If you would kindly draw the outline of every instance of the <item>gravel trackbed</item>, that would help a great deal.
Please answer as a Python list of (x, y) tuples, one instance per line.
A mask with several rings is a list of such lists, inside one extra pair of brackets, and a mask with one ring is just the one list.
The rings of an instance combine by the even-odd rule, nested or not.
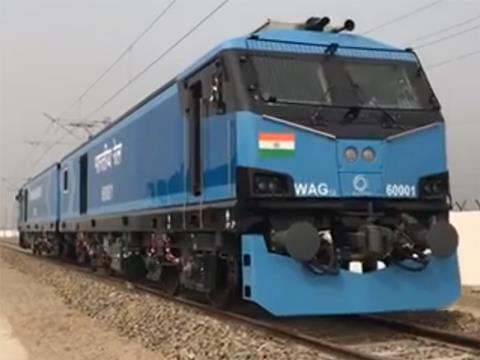
[(63, 269), (53, 264), (26, 257), (4, 248), (0, 248), (0, 306), (12, 325), (15, 334), (27, 349), (31, 359), (40, 360), (115, 359), (306, 359), (327, 359), (331, 357), (299, 344), (293, 344), (282, 339), (272, 338), (261, 331), (215, 319), (184, 306), (149, 295), (142, 295), (128, 290), (126, 286), (120, 286), (97, 280), (83, 274)]

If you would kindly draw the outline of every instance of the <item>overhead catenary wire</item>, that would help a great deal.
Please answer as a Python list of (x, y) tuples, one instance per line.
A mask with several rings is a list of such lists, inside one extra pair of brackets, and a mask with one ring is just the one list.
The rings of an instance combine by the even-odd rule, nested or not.
[[(27, 153), (23, 159), (18, 164), (18, 165), (15, 170), (15, 175), (17, 176), (20, 174), (24, 175), (24, 172), (21, 170), (31, 170), (30, 167), (33, 164), (28, 160), (30, 160), (32, 156), (38, 148), (40, 146), (33, 146)], [(43, 139), (48, 135), (50, 131), (54, 126), (55, 122), (54, 122), (49, 119), (50, 121), (42, 135), (38, 137), (39, 141)], [(59, 129), (56, 126), (55, 129)]]
[[(63, 124), (56, 118), (44, 112), (45, 117), (50, 120), (50, 123), (46, 130), (42, 136), (38, 138), (38, 142), (42, 141), (45, 136), (46, 136), (53, 125), (57, 125), (56, 129), (60, 128), (66, 132), (61, 139), (56, 141), (52, 142), (52, 146), (48, 148), (47, 153), (55, 146), (60, 144), (67, 134), (70, 135), (78, 141), (83, 141), (84, 139), (80, 136), (77, 135), (74, 131)], [(26, 169), (30, 170), (30, 167), (36, 163), (28, 161), (38, 147), (38, 145), (33, 147), (27, 154), (24, 160), (19, 165), (19, 167), (16, 172), (18, 174), (22, 165)]]
[(412, 39), (405, 42), (405, 45), (411, 44), (416, 42), (440, 35), (462, 26), (465, 25), (469, 24), (475, 21), (480, 19), (480, 14), (475, 16), (456, 23), (450, 25), (433, 32), (428, 33)]
[(122, 52), (91, 84), (82, 92), (80, 96), (66, 108), (61, 113), (60, 117), (62, 117), (70, 111), (76, 104), (80, 103), (85, 96), (116, 66), (126, 55), (130, 53), (134, 46), (136, 46), (145, 35), (167, 14), (177, 1), (178, 0), (172, 0), (153, 20)]
[[(45, 113), (44, 112), (44, 116), (49, 120), (49, 122), (44, 132), (37, 138), (37, 142), (43, 141), (43, 140), (48, 134), (54, 125), (61, 128), (66, 132), (73, 137), (78, 140), (82, 140), (82, 138), (78, 136), (75, 132), (62, 124), (61, 124), (59, 120)], [(38, 146), (33, 146), (30, 150), (19, 164), (15, 172), (18, 176), (21, 167), (28, 169), (28, 166), (25, 166), (25, 164), (30, 158), (36, 150)]]
[[(71, 129), (61, 123), (59, 119), (52, 116), (46, 113), (42, 113), (46, 118), (50, 120), (51, 124), (57, 125), (58, 128), (60, 128), (73, 137), (79, 141), (83, 141), (85, 139), (83, 137), (79, 136)], [(53, 141), (49, 147), (42, 154), (42, 158), (54, 147), (61, 144), (62, 140), (65, 138), (66, 134), (64, 134), (59, 140)], [(34, 165), (40, 161), (38, 159), (34, 162), (28, 162), (25, 168), (30, 170), (30, 167)], [(35, 146), (28, 154), (24, 162), (25, 163), (31, 156), (38, 146)], [(44, 138), (39, 138), (39, 141), (43, 139)]]
[(375, 26), (364, 32), (363, 33), (363, 34), (367, 34), (381, 29), (392, 25), (398, 22), (402, 21), (420, 13), (427, 10), (439, 5), (445, 1), (446, 0), (436, 0), (427, 4), (414, 9), (395, 18)]
[[(18, 163), (18, 166), (15, 171), (15, 173), (17, 176), (21, 169), (25, 164), (31, 156), (32, 156), (36, 149), (36, 147), (32, 147), (27, 153), (23, 160)], [(50, 131), (53, 125), (53, 122), (50, 121), (47, 126), (44, 132), (37, 138), (40, 140), (46, 137), (47, 135)]]
[[(226, 5), (230, 0), (224, 0), (204, 17), (194, 26), (165, 51), (146, 67), (138, 73), (131, 79), (119, 90), (112, 96), (103, 104), (88, 115), (88, 116), (83, 119), (87, 120), (92, 117), (95, 113), (99, 111), (117, 96), (122, 92), (130, 85), (139, 78), (159, 61), (167, 55), (177, 47), (182, 42), (201, 26), (210, 18)], [(36, 167), (54, 147), (60, 142), (64, 139), (65, 135), (63, 135), (44, 150), (38, 158), (33, 163)]]
[(480, 28), (480, 24), (476, 25), (468, 28), (437, 39), (415, 46), (416, 49), (420, 49), (432, 46), (447, 41), (465, 34), (473, 31)]
[(126, 89), (133, 83), (141, 77), (148, 71), (156, 64), (171, 52), (214, 15), (231, 0), (224, 0), (198, 22), (194, 26), (163, 52), (149, 64), (145, 67), (121, 87), (106, 100), (87, 115), (83, 120), (86, 121), (96, 114), (117, 97)]
[(39, 165), (41, 162), (50, 151), (58, 145), (60, 144), (63, 139), (64, 139), (65, 135), (62, 135), (62, 136), (55, 141), (54, 141), (47, 147), (45, 149), (41, 154), (35, 161), (31, 163), (31, 166), (33, 166), (32, 171), (37, 169)]
[(1, 181), (8, 186), (12, 188), (16, 188), (18, 187), (17, 184), (15, 184), (8, 178), (4, 176), (0, 176), (0, 181)]
[(475, 51), (456, 56), (436, 63), (429, 65), (425, 66), (430, 70), (438, 68), (443, 66), (449, 64), (456, 62), (475, 56), (480, 55), (480, 49)]
[[(31, 140), (25, 140), (24, 143), (26, 144), (34, 147), (47, 146), (54, 142), (50, 141), (47, 141)], [(58, 145), (70, 145), (74, 143), (68, 142), (59, 142)]]
[(68, 127), (61, 123), (59, 119), (52, 116), (47, 113), (44, 112), (43, 115), (47, 118), (53, 123), (64, 130), (66, 132), (73, 137), (78, 140), (83, 140), (83, 138), (77, 135), (73, 130), (68, 128)]

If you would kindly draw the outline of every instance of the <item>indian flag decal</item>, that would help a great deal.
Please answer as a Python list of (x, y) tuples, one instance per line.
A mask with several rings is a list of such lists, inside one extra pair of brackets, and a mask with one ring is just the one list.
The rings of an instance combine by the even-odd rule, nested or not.
[(261, 156), (271, 157), (275, 157), (292, 156), (295, 154), (295, 133), (260, 133), (258, 137), (258, 145)]

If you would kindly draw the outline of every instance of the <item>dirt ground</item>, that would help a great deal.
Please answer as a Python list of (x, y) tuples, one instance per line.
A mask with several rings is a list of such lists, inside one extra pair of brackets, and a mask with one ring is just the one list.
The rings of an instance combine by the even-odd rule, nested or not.
[[(0, 257), (0, 318), (4, 317), (10, 325), (4, 325), (10, 327), (13, 339), (20, 341), (28, 354), (28, 360), (80, 360), (91, 359), (114, 360), (119, 359), (159, 360), (159, 355), (149, 351), (139, 344), (120, 337), (115, 333), (105, 328), (97, 321), (91, 319), (79, 312), (71, 309), (54, 293), (52, 288), (39, 285), (31, 278), (19, 272), (3, 262)], [(0, 360), (12, 360), (15, 355), (3, 346), (0, 350)]]
[[(332, 357), (300, 343), (294, 342), (248, 326), (215, 318), (193, 308), (146, 294), (130, 291), (125, 284), (104, 282), (85, 274), (63, 268), (55, 264), (25, 256), (0, 245), (0, 318), (4, 313), (10, 322), (14, 337), (19, 340), (31, 355), (29, 360), (90, 359), (120, 359), (191, 360), (230, 359), (234, 360), (257, 359), (287, 360), (298, 359), (307, 360), (332, 359)], [(0, 324), (0, 360), (7, 360), (2, 357), (2, 333)]]
[(12, 333), (12, 329), (8, 320), (4, 316), (0, 311), (0, 359), (17, 360), (28, 360), (28, 355), (25, 349), (20, 342)]

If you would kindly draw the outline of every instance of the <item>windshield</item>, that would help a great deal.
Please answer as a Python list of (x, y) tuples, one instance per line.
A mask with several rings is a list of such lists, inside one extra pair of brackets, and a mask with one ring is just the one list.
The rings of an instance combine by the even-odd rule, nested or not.
[(357, 107), (414, 110), (432, 108), (432, 92), (422, 73), (418, 71), (418, 64), (412, 62), (389, 60), (360, 59), (341, 57), (323, 57), (314, 56), (298, 57), (262, 55), (254, 55), (252, 59), (256, 72), (259, 89), (263, 99), (271, 101), (283, 101), (297, 103), (316, 103), (320, 105), (328, 105), (346, 107)]
[(424, 107), (417, 92), (418, 90), (412, 84), (414, 78), (409, 75), (407, 66), (403, 64), (391, 63), (384, 63), (382, 64), (345, 64), (344, 68), (351, 82), (351, 85), (355, 87), (360, 91), (358, 98), (358, 105), (365, 107), (373, 107), (377, 106), (401, 109), (416, 109)]
[(275, 97), (277, 100), (310, 102), (314, 103), (321, 102), (327, 105), (332, 105), (332, 100), (330, 94), (328, 94), (328, 84), (322, 63), (314, 61), (305, 61), (298, 59), (286, 57), (278, 57), (254, 56), (253, 60), (257, 75), (258, 80), (263, 98)]

